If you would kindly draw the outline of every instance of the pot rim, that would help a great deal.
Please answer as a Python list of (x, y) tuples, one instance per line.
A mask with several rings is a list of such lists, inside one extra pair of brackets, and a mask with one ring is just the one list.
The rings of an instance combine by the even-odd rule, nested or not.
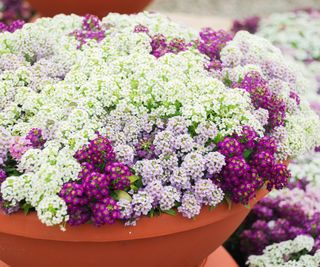
[[(103, 242), (126, 241), (164, 236), (189, 231), (198, 228), (220, 221), (227, 219), (229, 217), (241, 212), (247, 208), (240, 204), (235, 204), (230, 208), (224, 203), (217, 206), (214, 210), (210, 211), (208, 207), (203, 207), (200, 214), (194, 220), (185, 218), (180, 213), (175, 216), (164, 214), (152, 218), (144, 216), (138, 220), (136, 226), (125, 226), (123, 222), (118, 221), (114, 224), (110, 225), (106, 225), (97, 228), (89, 224), (73, 227), (67, 227), (67, 231), (61, 231), (59, 226), (48, 227), (41, 223), (35, 213), (24, 215), (22, 211), (11, 215), (6, 215), (0, 212), (0, 233), (22, 237), (44, 240), (72, 242)], [(256, 198), (250, 201), (250, 205), (252, 206), (259, 200), (267, 194), (267, 189), (261, 189), (256, 193)]]

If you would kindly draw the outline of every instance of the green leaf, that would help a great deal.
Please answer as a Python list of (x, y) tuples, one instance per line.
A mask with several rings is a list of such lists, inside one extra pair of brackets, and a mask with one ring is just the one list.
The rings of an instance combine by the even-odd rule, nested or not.
[(229, 211), (230, 209), (231, 211), (232, 206), (232, 202), (230, 198), (228, 197), (225, 198), (225, 199), (227, 203)]
[(245, 151), (244, 149), (243, 155), (245, 159), (249, 159), (252, 153), (252, 150), (246, 149)]
[(251, 208), (250, 204), (246, 204), (248, 205), (244, 205), (245, 208), (250, 209), (251, 209)]
[(139, 190), (138, 189), (138, 187), (133, 184), (129, 186), (131, 187), (130, 188), (134, 190), (135, 191)]
[(161, 211), (169, 215), (175, 216), (176, 215), (176, 211), (172, 209), (168, 210)]
[(149, 213), (150, 218), (153, 218), (155, 214), (155, 210), (153, 209), (151, 209)]
[(133, 175), (129, 177), (129, 179), (131, 183), (132, 184), (138, 180), (140, 179), (140, 177), (135, 175)]
[(222, 136), (219, 132), (215, 138), (214, 138), (213, 142), (216, 144), (220, 143), (219, 142), (224, 140), (224, 136)]
[(119, 190), (115, 191), (117, 199), (119, 200), (121, 199), (125, 199), (129, 201), (133, 200), (132, 199), (130, 195), (126, 192), (122, 190)]
[(29, 210), (33, 208), (30, 203), (24, 203), (22, 206), (23, 211), (25, 215), (26, 215), (31, 211)]

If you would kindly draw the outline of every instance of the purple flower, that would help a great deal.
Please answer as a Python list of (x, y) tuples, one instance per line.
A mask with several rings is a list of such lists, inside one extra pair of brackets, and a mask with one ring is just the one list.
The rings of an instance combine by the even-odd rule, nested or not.
[(5, 171), (2, 169), (0, 169), (0, 185), (1, 187), (1, 183), (5, 181), (3, 180), (5, 180), (7, 176)]
[(249, 17), (243, 20), (234, 20), (231, 31), (234, 33), (236, 33), (239, 31), (244, 30), (249, 32), (253, 34), (257, 32), (259, 25), (260, 21), (260, 17), (256, 16), (251, 16), (253, 17)]
[(106, 224), (106, 223), (110, 224), (114, 223), (116, 219), (120, 219), (121, 217), (120, 209), (115, 200), (110, 197), (106, 197), (101, 200), (93, 205), (92, 210), (92, 221), (96, 226), (100, 226)]
[(29, 140), (33, 148), (42, 148), (46, 141), (43, 137), (42, 130), (40, 129), (34, 128), (30, 130), (26, 137), (27, 140)]
[(258, 72), (253, 71), (246, 74), (241, 83), (236, 83), (232, 86), (245, 89), (249, 93), (251, 97), (252, 102), (256, 109), (262, 108), (268, 110), (269, 114), (269, 118), (267, 127), (272, 129), (278, 126), (283, 126), (286, 115), (286, 107), (284, 101), (280, 99), (275, 95), (271, 91), (266, 82), (261, 76)]
[(85, 206), (78, 205), (74, 206), (72, 205), (68, 205), (68, 213), (69, 217), (68, 224), (72, 226), (76, 226), (87, 223), (91, 218), (91, 211), (89, 207)]
[(9, 24), (17, 20), (24, 21), (28, 21), (31, 17), (33, 15), (33, 11), (32, 11), (30, 6), (26, 1), (20, 0), (2, 0), (1, 2), (2, 6), (1, 11), (1, 21), (7, 24)]
[(143, 32), (145, 33), (149, 33), (149, 31), (148, 27), (145, 26), (141, 24), (137, 25), (136, 25), (134, 29), (134, 32), (137, 33)]
[(226, 137), (224, 140), (219, 142), (218, 145), (218, 151), (222, 154), (228, 157), (242, 155), (243, 151), (243, 147), (237, 140), (237, 139), (229, 137)]
[(128, 167), (118, 162), (112, 162), (106, 165), (105, 172), (107, 175), (107, 180), (110, 181), (110, 187), (111, 185), (114, 190), (123, 190), (129, 187), (130, 186), (130, 182), (129, 178), (132, 174)]
[(210, 61), (216, 60), (220, 60), (220, 52), (222, 49), (227, 43), (228, 42), (232, 40), (232, 36), (223, 30), (215, 31), (213, 29), (209, 28), (205, 28), (198, 34), (200, 35), (200, 39), (198, 42), (198, 50), (203, 54), (207, 55), (210, 59)]
[(65, 183), (59, 193), (59, 196), (68, 204), (74, 206), (80, 205), (84, 205), (88, 204), (89, 200), (85, 195), (85, 193), (84, 189), (82, 185), (75, 182), (67, 182), (69, 183)]
[(98, 17), (93, 15), (87, 14), (83, 19), (82, 25), (81, 29), (77, 30), (76, 30), (70, 34), (76, 38), (78, 42), (78, 47), (79, 49), (84, 45), (90, 40), (95, 40), (98, 42), (102, 41), (105, 37), (105, 32), (102, 28), (101, 23)]

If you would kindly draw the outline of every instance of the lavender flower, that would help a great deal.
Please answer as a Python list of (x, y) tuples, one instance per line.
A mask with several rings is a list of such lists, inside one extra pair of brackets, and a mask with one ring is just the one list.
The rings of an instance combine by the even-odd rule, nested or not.
[(168, 210), (172, 209), (175, 205), (175, 202), (179, 202), (180, 201), (181, 193), (175, 188), (171, 186), (164, 186), (162, 194), (160, 200), (159, 205), (160, 203), (160, 209), (165, 211)]
[(194, 194), (190, 192), (187, 192), (183, 194), (181, 201), (181, 206), (178, 207), (178, 211), (185, 217), (190, 219), (193, 218), (199, 214), (200, 214), (201, 206), (198, 200)]

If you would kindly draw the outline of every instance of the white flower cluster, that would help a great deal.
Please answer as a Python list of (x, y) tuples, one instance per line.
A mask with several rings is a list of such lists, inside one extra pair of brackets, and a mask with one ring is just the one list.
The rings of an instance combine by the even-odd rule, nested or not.
[(320, 186), (320, 152), (313, 152), (309, 153), (299, 157), (292, 162), (289, 166), (289, 168), (291, 172), (293, 177), (297, 179), (305, 178), (313, 184), (317, 186)]
[(103, 19), (103, 24), (107, 27), (111, 27), (111, 29), (115, 31), (124, 30), (131, 34), (135, 26), (140, 25), (147, 26), (151, 35), (159, 34), (163, 34), (170, 39), (175, 38), (182, 38), (187, 41), (191, 41), (197, 37), (197, 32), (189, 28), (186, 28), (174, 22), (169, 18), (164, 16), (157, 13), (142, 12), (135, 15), (121, 15), (116, 13), (112, 13)]
[(273, 244), (265, 248), (262, 255), (258, 256), (250, 256), (247, 263), (251, 267), (310, 267), (314, 267), (319, 266), (320, 262), (320, 250), (313, 255), (306, 254), (301, 256), (298, 260), (286, 260), (286, 258), (293, 254), (301, 253), (305, 253), (304, 251), (310, 252), (313, 248), (314, 242), (313, 238), (308, 236), (301, 236), (303, 235), (297, 237), (293, 240), (286, 241), (279, 243)]

